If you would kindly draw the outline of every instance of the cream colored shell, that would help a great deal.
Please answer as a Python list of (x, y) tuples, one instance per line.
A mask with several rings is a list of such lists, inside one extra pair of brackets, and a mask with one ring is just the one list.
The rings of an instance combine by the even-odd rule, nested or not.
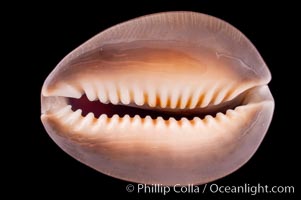
[[(231, 25), (219, 19), (203, 14), (191, 12), (169, 12), (144, 16), (112, 27), (100, 33), (67, 55), (49, 75), (42, 88), (42, 121), (50, 137), (66, 152), (76, 159), (101, 172), (117, 178), (141, 183), (170, 185), (179, 184), (203, 184), (220, 178), (234, 171), (248, 161), (258, 148), (270, 124), (274, 108), (274, 102), (267, 84), (271, 78), (270, 72), (256, 49), (246, 37)], [(80, 98), (84, 93), (90, 101), (97, 101), (138, 108), (151, 112), (163, 112), (172, 115), (184, 115), (179, 119), (173, 116), (167, 119), (126, 115), (122, 116), (116, 115), (110, 116), (103, 114), (98, 117), (91, 112), (83, 116), (81, 109), (73, 110), (69, 98)], [(188, 119), (185, 114), (196, 116)]]

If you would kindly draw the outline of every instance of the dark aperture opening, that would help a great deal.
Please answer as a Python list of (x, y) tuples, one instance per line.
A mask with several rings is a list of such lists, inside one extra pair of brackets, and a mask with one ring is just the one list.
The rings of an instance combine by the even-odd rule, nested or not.
[(81, 98), (77, 99), (73, 98), (69, 98), (69, 103), (72, 107), (73, 112), (79, 109), (83, 110), (82, 111), (82, 115), (85, 116), (91, 111), (97, 119), (100, 115), (105, 114), (109, 117), (111, 117), (115, 114), (119, 115), (119, 117), (124, 117), (127, 113), (131, 118), (138, 114), (142, 119), (149, 115), (152, 119), (156, 119), (157, 117), (161, 117), (166, 120), (172, 117), (176, 119), (176, 120), (180, 120), (184, 117), (188, 119), (188, 120), (192, 120), (194, 117), (198, 117), (203, 118), (207, 115), (212, 115), (213, 117), (219, 112), (225, 113), (229, 109), (233, 109), (238, 105), (233, 103), (220, 106), (213, 106), (217, 108), (211, 109), (181, 109), (183, 110), (178, 109), (175, 111), (169, 111), (165, 109), (156, 108), (149, 108), (147, 109), (143, 107), (140, 108), (127, 105), (115, 105), (110, 103), (106, 104), (102, 103), (99, 101), (89, 101), (85, 94)]

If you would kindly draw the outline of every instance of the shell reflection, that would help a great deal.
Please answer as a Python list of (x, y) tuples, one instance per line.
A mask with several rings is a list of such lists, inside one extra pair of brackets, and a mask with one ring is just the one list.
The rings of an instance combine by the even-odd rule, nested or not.
[(220, 178), (236, 170), (250, 159), (260, 144), (269, 126), (274, 108), (274, 102), (267, 85), (271, 78), (270, 72), (256, 49), (246, 37), (231, 25), (221, 20), (204, 14), (189, 12), (168, 12), (145, 16), (117, 25), (100, 33), (73, 51), (62, 60), (46, 79), (42, 89), (42, 121), (50, 137), (66, 152), (83, 163), (103, 173), (122, 179), (141, 183), (170, 185), (179, 184), (203, 184)]

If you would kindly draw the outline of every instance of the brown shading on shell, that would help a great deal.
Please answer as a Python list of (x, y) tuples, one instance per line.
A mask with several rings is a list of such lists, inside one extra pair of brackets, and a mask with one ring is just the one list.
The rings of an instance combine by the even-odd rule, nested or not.
[(204, 14), (189, 12), (169, 12), (150, 15), (128, 21), (103, 31), (67, 55), (49, 75), (42, 88), (42, 121), (50, 137), (65, 151), (76, 159), (101, 172), (117, 178), (141, 183), (170, 185), (179, 184), (203, 184), (220, 178), (234, 171), (248, 161), (258, 148), (270, 124), (274, 108), (274, 101), (267, 85), (271, 78), (270, 72), (256, 49), (246, 37), (231, 25), (219, 19)]

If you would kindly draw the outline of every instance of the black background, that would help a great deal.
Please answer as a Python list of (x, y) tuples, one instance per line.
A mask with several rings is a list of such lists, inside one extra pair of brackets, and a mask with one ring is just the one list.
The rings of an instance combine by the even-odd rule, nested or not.
[(56, 65), (65, 55), (94, 35), (107, 28), (118, 23), (143, 15), (157, 12), (183, 10), (201, 12), (215, 16), (229, 22), (240, 30), (254, 43), (269, 67), (272, 74), (272, 81), (269, 85), (275, 100), (275, 114), (269, 130), (261, 146), (249, 162), (233, 174), (214, 182), (220, 185), (242, 185), (246, 183), (253, 185), (295, 185), (295, 194), (252, 195), (226, 194), (172, 194), (165, 196), (157, 193), (156, 198), (168, 198), (223, 199), (227, 197), (234, 199), (295, 199), (300, 190), (297, 181), (299, 174), (297, 161), (300, 161), (300, 154), (297, 147), (299, 143), (297, 136), (299, 132), (299, 98), (295, 95), (299, 93), (298, 66), (298, 54), (297, 13), (293, 11), (296, 6), (287, 2), (277, 3), (265, 3), (253, 1), (227, 2), (226, 1), (183, 1), (179, 3), (174, 1), (154, 2), (154, 1), (134, 3), (127, 1), (122, 3), (114, 1), (95, 4), (91, 3), (78, 3), (70, 2), (67, 6), (60, 3), (17, 4), (10, 6), (12, 12), (3, 18), (6, 22), (7, 27), (4, 32), (9, 36), (3, 38), (3, 42), (9, 42), (7, 49), (9, 62), (8, 68), (11, 81), (5, 83), (4, 90), (8, 88), (7, 94), (12, 94), (13, 98), (8, 102), (15, 104), (11, 106), (3, 105), (4, 109), (9, 108), (8, 116), (9, 134), (13, 139), (3, 140), (3, 146), (9, 145), (3, 156), (9, 160), (3, 165), (10, 168), (4, 171), (3, 177), (9, 177), (6, 186), (14, 191), (9, 195), (16, 195), (20, 194), (24, 197), (42, 197), (39, 193), (61, 197), (66, 195), (70, 197), (83, 195), (97, 199), (106, 198), (112, 198), (120, 193), (124, 198), (145, 198), (148, 194), (127, 193), (125, 188), (128, 183), (99, 173), (80, 163), (65, 153), (49, 138), (40, 121), (40, 92), (43, 82), (47, 76)]

